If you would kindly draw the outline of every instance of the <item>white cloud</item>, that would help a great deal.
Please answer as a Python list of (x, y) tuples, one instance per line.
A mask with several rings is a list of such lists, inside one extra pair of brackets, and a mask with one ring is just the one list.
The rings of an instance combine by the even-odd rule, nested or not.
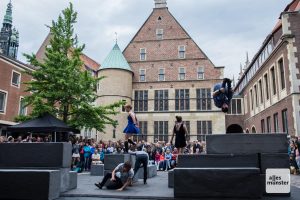
[[(168, 0), (168, 7), (171, 12), (198, 44), (201, 48), (217, 66), (226, 66), (225, 71), (225, 75), (231, 77), (238, 74), (240, 62), (245, 62), (245, 52), (248, 51), (251, 59), (267, 35), (273, 28), (280, 13), (291, 0), (280, 1), (276, 0), (173, 0)], [(71, 0), (74, 4), (75, 11), (78, 11), (78, 21), (76, 28), (80, 42), (86, 44), (85, 54), (101, 63), (114, 45), (114, 33), (118, 31), (118, 42), (121, 48), (125, 48), (140, 27), (150, 14), (154, 5), (154, 0)], [(19, 59), (24, 61), (24, 57), (20, 53), (27, 53), (36, 52), (48, 33), (48, 29), (43, 25), (50, 24), (52, 19), (56, 20), (61, 11), (68, 6), (69, 1), (65, 0), (13, 0), (13, 22), (20, 33), (20, 38)], [(0, 21), (3, 18), (8, 0), (0, 1)]]

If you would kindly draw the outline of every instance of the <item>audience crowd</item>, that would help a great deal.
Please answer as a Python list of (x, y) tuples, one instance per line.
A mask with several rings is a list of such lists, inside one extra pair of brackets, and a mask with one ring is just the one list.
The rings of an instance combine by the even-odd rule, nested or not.
[[(105, 155), (110, 154), (115, 154), (124, 153), (124, 143), (122, 140), (116, 141), (101, 141), (97, 142), (93, 139), (75, 138), (71, 137), (69, 141), (72, 145), (72, 169), (77, 172), (88, 171), (90, 170), (92, 164), (100, 164), (104, 163), (104, 159)], [(137, 146), (141, 145), (143, 146), (143, 150), (147, 152), (149, 156), (149, 162), (153, 163), (157, 168), (159, 170), (166, 171), (175, 167), (177, 161), (178, 151), (176, 147), (169, 143), (163, 141), (159, 141), (155, 143), (146, 142), (147, 141), (143, 141), (139, 141)], [(292, 174), (299, 174), (300, 162), (300, 140), (296, 137), (292, 137), (294, 138), (290, 138), (289, 143), (288, 152), (290, 160), (290, 169)], [(0, 143), (20, 143), (29, 142), (27, 143), (50, 142), (51, 140), (51, 136), (41, 137), (32, 137), (28, 136), (25, 138), (20, 137), (14, 138), (11, 136), (7, 137), (3, 136), (0, 136)], [(191, 142), (187, 142), (187, 145), (184, 151), (184, 154), (205, 154), (205, 142), (201, 141), (195, 141)]]

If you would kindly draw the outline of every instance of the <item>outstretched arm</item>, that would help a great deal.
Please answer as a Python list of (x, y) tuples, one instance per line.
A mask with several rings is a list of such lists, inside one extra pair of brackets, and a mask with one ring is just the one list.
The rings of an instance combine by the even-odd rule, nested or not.
[(125, 184), (119, 189), (116, 190), (121, 191), (122, 191), (129, 185), (130, 185), (132, 179), (130, 178), (128, 178)]
[(175, 132), (174, 134), (174, 129), (173, 132), (170, 142), (172, 144), (174, 136)]

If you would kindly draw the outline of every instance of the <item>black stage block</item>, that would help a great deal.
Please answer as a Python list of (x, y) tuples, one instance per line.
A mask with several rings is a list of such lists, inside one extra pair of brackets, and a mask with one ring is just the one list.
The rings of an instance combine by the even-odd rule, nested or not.
[(227, 198), (231, 197), (236, 198), (260, 198), (262, 194), (260, 182), (260, 170), (257, 168), (190, 168), (174, 168), (174, 198), (201, 198), (220, 197)]
[(116, 167), (121, 163), (128, 162), (126, 161), (131, 161), (131, 157), (130, 154), (106, 154), (104, 157), (104, 165), (105, 163), (104, 168), (106, 170), (112, 170)]
[(174, 188), (174, 170), (170, 170), (169, 172), (168, 170), (168, 187), (170, 188)]
[(227, 134), (225, 135), (207, 135), (206, 140), (207, 154), (243, 154), (264, 153), (287, 153), (288, 146), (287, 139), (287, 134)]
[(104, 166), (103, 164), (99, 164), (97, 165), (91, 165), (91, 176), (103, 176), (104, 174)]
[(253, 167), (257, 168), (259, 167), (258, 158), (258, 154), (239, 154), (241, 155), (235, 154), (204, 154), (198, 155), (192, 154), (194, 155), (178, 155), (178, 160), (177, 167), (182, 168), (230, 168), (249, 167)]
[(275, 197), (279, 196), (290, 197), (291, 195), (291, 193), (275, 193), (277, 194), (271, 193), (266, 193), (266, 175), (264, 174), (260, 174), (261, 186), (261, 190), (263, 191), (263, 195), (266, 196)]
[(68, 190), (76, 189), (77, 187), (77, 172), (73, 171), (70, 171), (69, 186)]
[(0, 170), (0, 186), (1, 190), (0, 195), (0, 199), (4, 199), (6, 200), (11, 199), (34, 200), (48, 200), (57, 199), (60, 194), (60, 171), (56, 170)]
[(35, 168), (44, 168), (48, 169), (55, 168), (71, 168), (72, 152), (72, 148), (71, 144), (67, 143), (5, 143), (0, 145), (0, 168), (5, 169)]
[(266, 169), (271, 168), (285, 168), (289, 169), (290, 167), (290, 165), (288, 153), (283, 153), (269, 154), (265, 154), (265, 153), (260, 155), (261, 161), (261, 173), (265, 174), (266, 173)]

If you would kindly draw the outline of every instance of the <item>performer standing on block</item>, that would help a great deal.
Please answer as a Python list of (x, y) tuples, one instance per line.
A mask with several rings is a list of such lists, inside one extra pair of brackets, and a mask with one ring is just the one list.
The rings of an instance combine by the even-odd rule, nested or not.
[(222, 112), (226, 113), (228, 112), (228, 108), (233, 95), (233, 91), (231, 85), (231, 80), (227, 78), (224, 78), (222, 83), (219, 83), (214, 86), (214, 90), (213, 95), (214, 102), (216, 106), (217, 107), (222, 109)]
[(185, 124), (183, 123), (182, 118), (181, 116), (176, 116), (176, 120), (173, 131), (173, 135), (172, 135), (170, 143), (172, 144), (174, 136), (175, 135), (176, 135), (175, 140), (175, 147), (178, 149), (179, 153), (179, 154), (183, 154), (185, 148), (187, 144), (186, 143), (186, 137), (188, 134), (187, 128)]
[(139, 134), (140, 132), (140, 130), (138, 126), (138, 122), (135, 114), (132, 110), (132, 106), (128, 104), (127, 104), (124, 106), (126, 111), (127, 112), (129, 113), (128, 118), (128, 123), (124, 130), (123, 129), (123, 133), (125, 133), (125, 140), (124, 144), (125, 148), (125, 153), (128, 153), (129, 146), (128, 143), (135, 145), (135, 143), (129, 138), (133, 135), (131, 134)]

